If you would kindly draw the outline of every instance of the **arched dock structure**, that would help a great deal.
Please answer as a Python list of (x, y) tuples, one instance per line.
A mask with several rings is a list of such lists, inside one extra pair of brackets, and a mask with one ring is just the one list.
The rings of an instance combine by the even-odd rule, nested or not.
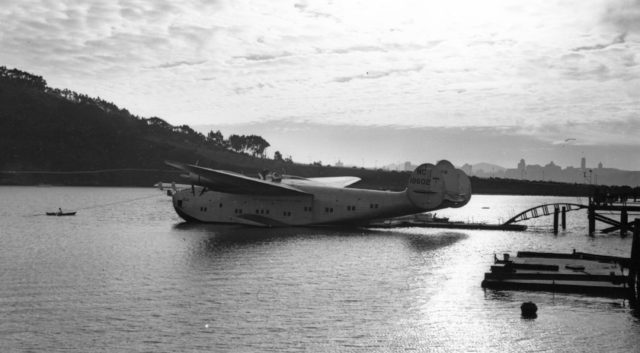
[(525, 220), (532, 219), (540, 217), (554, 214), (561, 209), (565, 212), (588, 208), (588, 206), (586, 205), (571, 203), (553, 203), (551, 204), (545, 204), (534, 207), (524, 211), (511, 218), (504, 223), (506, 225)]
[[(560, 213), (562, 216), (562, 228), (565, 229), (566, 225), (566, 212), (582, 209), (587, 209), (589, 234), (593, 234), (595, 230), (595, 222), (598, 221), (612, 226), (601, 230), (604, 234), (619, 230), (623, 236), (629, 231), (633, 231), (635, 228), (634, 222), (627, 219), (630, 212), (640, 213), (640, 206), (628, 205), (626, 203), (620, 204), (602, 204), (596, 203), (591, 200), (588, 205), (572, 203), (553, 203), (540, 205), (526, 210), (518, 214), (506, 221), (503, 225), (509, 225), (518, 222), (550, 215), (554, 216), (553, 227), (556, 234), (558, 230), (558, 220)], [(620, 212), (620, 219), (619, 221), (599, 213), (597, 211), (616, 212)]]

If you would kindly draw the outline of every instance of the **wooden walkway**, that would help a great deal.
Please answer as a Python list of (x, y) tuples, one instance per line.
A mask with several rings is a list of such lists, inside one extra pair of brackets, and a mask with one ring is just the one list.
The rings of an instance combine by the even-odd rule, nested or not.
[(628, 267), (629, 259), (581, 253), (562, 254), (527, 252), (519, 252), (514, 259), (506, 254), (503, 260), (496, 259), (496, 263), (491, 268), (491, 272), (486, 273), (482, 284), (482, 288), (517, 290), (526, 290), (556, 292), (574, 293), (621, 298), (629, 298), (629, 288), (628, 281), (629, 271)]
[(515, 258), (506, 253), (502, 259), (495, 258), (492, 266), (482, 282), (482, 287), (501, 290), (525, 290), (575, 293), (628, 299), (633, 307), (640, 306), (640, 218), (636, 218), (633, 226), (634, 230), (630, 257), (620, 257), (577, 252), (565, 253), (519, 252)]

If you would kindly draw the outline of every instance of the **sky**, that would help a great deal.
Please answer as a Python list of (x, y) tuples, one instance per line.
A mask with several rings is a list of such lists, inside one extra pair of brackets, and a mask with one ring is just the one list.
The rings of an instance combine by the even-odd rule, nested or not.
[(330, 165), (339, 160), (347, 164), (373, 166), (410, 161), (415, 164), (448, 158), (455, 164), (486, 162), (513, 168), (522, 157), (529, 164), (545, 164), (551, 161), (563, 166), (578, 166), (583, 156), (591, 167), (602, 161), (604, 166), (640, 171), (640, 0), (567, 0), (531, 1), (493, 0), (326, 0), (212, 0), (121, 0), (97, 1), (0, 0), (0, 64), (43, 76), (51, 87), (66, 88), (110, 101), (142, 117), (157, 116), (174, 125), (187, 124), (202, 131), (219, 130), (225, 135), (259, 133), (271, 143), (270, 154), (277, 150), (299, 162), (319, 161)]

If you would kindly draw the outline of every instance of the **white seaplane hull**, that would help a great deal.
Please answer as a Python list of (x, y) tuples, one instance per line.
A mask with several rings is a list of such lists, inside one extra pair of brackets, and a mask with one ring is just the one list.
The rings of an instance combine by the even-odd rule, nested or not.
[[(366, 224), (373, 220), (413, 214), (450, 207), (460, 207), (469, 201), (471, 192), (469, 180), (463, 172), (453, 169), (448, 161), (442, 166), (424, 165), (418, 168), (410, 178), (407, 190), (400, 192), (384, 191), (328, 186), (314, 180), (301, 178), (283, 179), (275, 182), (252, 179), (232, 173), (173, 163), (171, 165), (182, 168), (190, 173), (189, 177), (194, 184), (190, 187), (176, 191), (172, 197), (174, 207), (179, 216), (188, 222), (228, 223), (269, 227), (344, 224)], [(455, 177), (455, 182), (450, 181), (455, 190), (443, 184), (447, 173)], [(240, 178), (237, 188), (232, 177)], [(224, 192), (227, 188), (232, 192)], [(429, 175), (425, 176), (427, 170)]]

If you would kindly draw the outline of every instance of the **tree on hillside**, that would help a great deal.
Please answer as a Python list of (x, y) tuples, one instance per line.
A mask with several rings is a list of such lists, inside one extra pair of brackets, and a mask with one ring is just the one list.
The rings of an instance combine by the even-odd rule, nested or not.
[(248, 150), (255, 156), (260, 156), (264, 158), (265, 154), (265, 150), (271, 145), (260, 136), (254, 135), (250, 135), (246, 137), (246, 145)]
[(217, 147), (226, 147), (226, 142), (222, 133), (218, 130), (214, 133), (212, 129), (207, 135), (206, 139), (207, 143)]
[(175, 132), (178, 132), (183, 134), (187, 136), (193, 142), (203, 142), (206, 140), (205, 136), (201, 133), (197, 132), (194, 130), (189, 126), (185, 124), (186, 125), (181, 125), (173, 128)]
[(265, 157), (265, 150), (271, 145), (265, 140), (260, 136), (254, 135), (250, 135), (246, 136), (233, 134), (228, 137), (227, 144), (233, 151), (252, 154), (254, 156), (258, 156)]
[(280, 151), (275, 151), (274, 154), (274, 158), (272, 158), (276, 161), (283, 161), (283, 157)]
[(43, 77), (34, 75), (17, 69), (8, 69), (4, 66), (0, 66), (0, 78), (4, 81), (10, 82), (14, 84), (19, 85), (24, 87), (33, 88), (43, 91), (47, 88), (47, 84)]
[(229, 136), (228, 140), (228, 144), (230, 148), (234, 151), (239, 152), (243, 152), (244, 148), (244, 136), (236, 135), (237, 134), (233, 134)]

